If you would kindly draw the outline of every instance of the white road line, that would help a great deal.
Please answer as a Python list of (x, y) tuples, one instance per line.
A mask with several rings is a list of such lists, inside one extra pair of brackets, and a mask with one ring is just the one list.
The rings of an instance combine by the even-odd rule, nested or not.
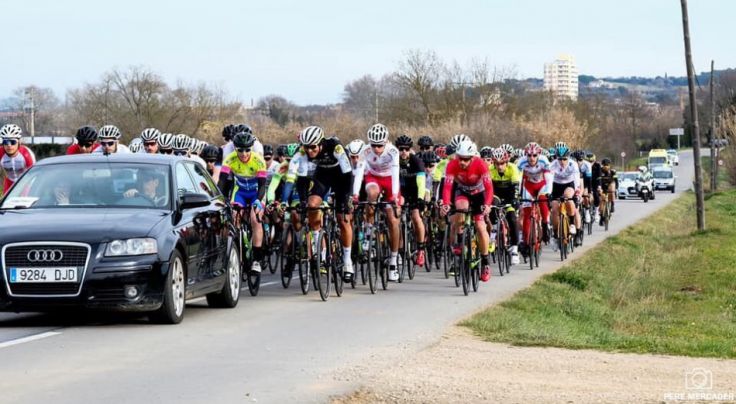
[(34, 341), (53, 336), (61, 334), (61, 332), (45, 332), (43, 333), (37, 334), (8, 341), (0, 343), (0, 349), (5, 348), (12, 346)]

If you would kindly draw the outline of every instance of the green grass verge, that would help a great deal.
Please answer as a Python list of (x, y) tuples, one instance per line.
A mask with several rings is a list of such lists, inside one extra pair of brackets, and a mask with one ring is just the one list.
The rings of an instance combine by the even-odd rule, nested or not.
[(736, 358), (736, 224), (736, 190), (713, 193), (706, 203), (706, 232), (695, 232), (694, 195), (687, 193), (659, 212), (601, 243), (582, 257), (552, 274), (546, 275), (507, 301), (486, 310), (461, 323), (486, 340), (525, 346), (553, 346), (567, 348), (709, 357)]

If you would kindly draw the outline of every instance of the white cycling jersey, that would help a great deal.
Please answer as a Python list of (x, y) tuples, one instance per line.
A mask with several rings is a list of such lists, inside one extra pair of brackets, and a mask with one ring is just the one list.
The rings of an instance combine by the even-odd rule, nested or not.
[(368, 147), (361, 151), (359, 155), (359, 160), (354, 178), (353, 191), (353, 195), (358, 195), (360, 190), (360, 186), (363, 181), (363, 177), (366, 172), (371, 175), (377, 177), (392, 177), (392, 195), (398, 195), (400, 187), (400, 158), (398, 149), (392, 143), (387, 143), (380, 154), (375, 153), (372, 147)]
[(552, 164), (550, 168), (554, 176), (553, 182), (559, 184), (565, 184), (574, 183), (574, 188), (579, 190), (580, 184), (580, 172), (577, 163), (569, 159), (567, 163), (564, 167), (560, 160), (555, 160)]
[(579, 165), (579, 169), (581, 176), (585, 177), (586, 178), (591, 178), (592, 176), (592, 165), (589, 161), (583, 160)]
[[(130, 154), (132, 153), (128, 147), (128, 146), (118, 143), (117, 145), (116, 152), (114, 153), (123, 154)], [(91, 153), (103, 153), (103, 147), (98, 147), (98, 148), (92, 151)]]

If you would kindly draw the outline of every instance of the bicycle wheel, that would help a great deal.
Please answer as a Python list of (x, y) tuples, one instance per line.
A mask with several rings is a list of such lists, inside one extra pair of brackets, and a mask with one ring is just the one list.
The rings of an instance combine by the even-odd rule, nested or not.
[[(410, 228), (407, 233), (408, 238), (407, 239), (405, 257), (405, 263), (409, 280), (413, 280), (416, 273), (416, 269), (415, 258), (419, 251), (417, 248), (417, 245), (413, 228)], [(428, 266), (426, 250), (425, 253), (425, 267)]]
[(389, 270), (387, 262), (390, 253), (388, 245), (388, 237), (383, 228), (377, 233), (377, 239), (379, 247), (380, 255), (381, 259), (379, 263), (379, 272), (381, 283), (382, 289), (386, 291), (388, 284), (388, 270)]
[(296, 260), (296, 241), (294, 229), (289, 225), (287, 232), (282, 232), (282, 237), (281, 246), (284, 247), (287, 245), (287, 240), (291, 240), (291, 243), (286, 254), (279, 259), (279, 266), (282, 286), (286, 289), (290, 286), (294, 267)]
[(535, 217), (532, 217), (529, 229), (530, 230), (529, 234), (528, 245), (529, 260), (530, 270), (534, 270), (534, 255), (536, 251), (537, 245), (537, 241), (538, 233), (537, 235), (538, 228), (538, 224)]
[(306, 295), (309, 291), (311, 278), (311, 266), (306, 253), (306, 240), (299, 236), (299, 232), (294, 234), (297, 236), (295, 246), (297, 249), (297, 256), (298, 268), (300, 283), (301, 292)]
[(312, 243), (312, 260), (315, 264), (312, 270), (317, 283), (317, 288), (321, 298), (324, 302), (329, 298), (331, 269), (329, 266), (329, 237), (323, 229), (320, 229), (317, 233), (315, 240), (310, 240)]
[(605, 217), (604, 222), (605, 230), (608, 231), (609, 227), (610, 216), (611, 208), (611, 202), (607, 200), (606, 202), (605, 209)]
[[(335, 288), (335, 292), (338, 297), (342, 296), (344, 286), (343, 277), (343, 272), (344, 266), (342, 245), (338, 237), (333, 235), (330, 239), (331, 251), (330, 249), (329, 255), (332, 273), (332, 277)], [(353, 285), (355, 278), (353, 275)]]
[(471, 268), (472, 262), (472, 253), (470, 240), (472, 236), (467, 226), (463, 233), (461, 242), (463, 246), (463, 250), (460, 256), (460, 260), (459, 269), (462, 288), (464, 295), (468, 296), (470, 289)]
[(375, 238), (375, 234), (365, 236), (367, 241), (368, 247), (367, 251), (366, 272), (368, 280), (369, 288), (372, 294), (375, 294), (377, 287), (380, 262), (379, 248)]
[(588, 223), (587, 224), (587, 234), (590, 235), (592, 234), (593, 225), (595, 217), (595, 208), (592, 204), (589, 208), (590, 214), (589, 212), (590, 219)]
[(449, 278), (451, 265), (453, 264), (454, 259), (451, 248), (449, 238), (450, 227), (448, 223), (445, 228), (443, 236), (443, 247), (442, 249), (443, 259), (444, 275), (446, 279)]
[(479, 280), (480, 272), (480, 253), (477, 247), (477, 242), (475, 234), (471, 234), (470, 247), (470, 252), (471, 260), (469, 265), (471, 285), (474, 292), (477, 292), (478, 290), (480, 279)]
[(407, 228), (403, 213), (401, 219), (399, 226), (399, 231), (400, 241), (398, 254), (397, 261), (397, 269), (399, 273), (398, 283), (403, 283), (403, 282), (407, 268), (406, 269), (407, 245)]

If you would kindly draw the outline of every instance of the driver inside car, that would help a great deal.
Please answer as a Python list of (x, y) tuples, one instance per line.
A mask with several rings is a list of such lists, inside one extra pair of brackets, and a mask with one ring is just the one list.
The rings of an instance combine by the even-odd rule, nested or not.
[(160, 182), (159, 176), (153, 170), (139, 170), (138, 175), (138, 187), (127, 190), (122, 195), (126, 198), (140, 197), (153, 203), (154, 206), (164, 206), (167, 202), (166, 196), (158, 194), (158, 190)]

